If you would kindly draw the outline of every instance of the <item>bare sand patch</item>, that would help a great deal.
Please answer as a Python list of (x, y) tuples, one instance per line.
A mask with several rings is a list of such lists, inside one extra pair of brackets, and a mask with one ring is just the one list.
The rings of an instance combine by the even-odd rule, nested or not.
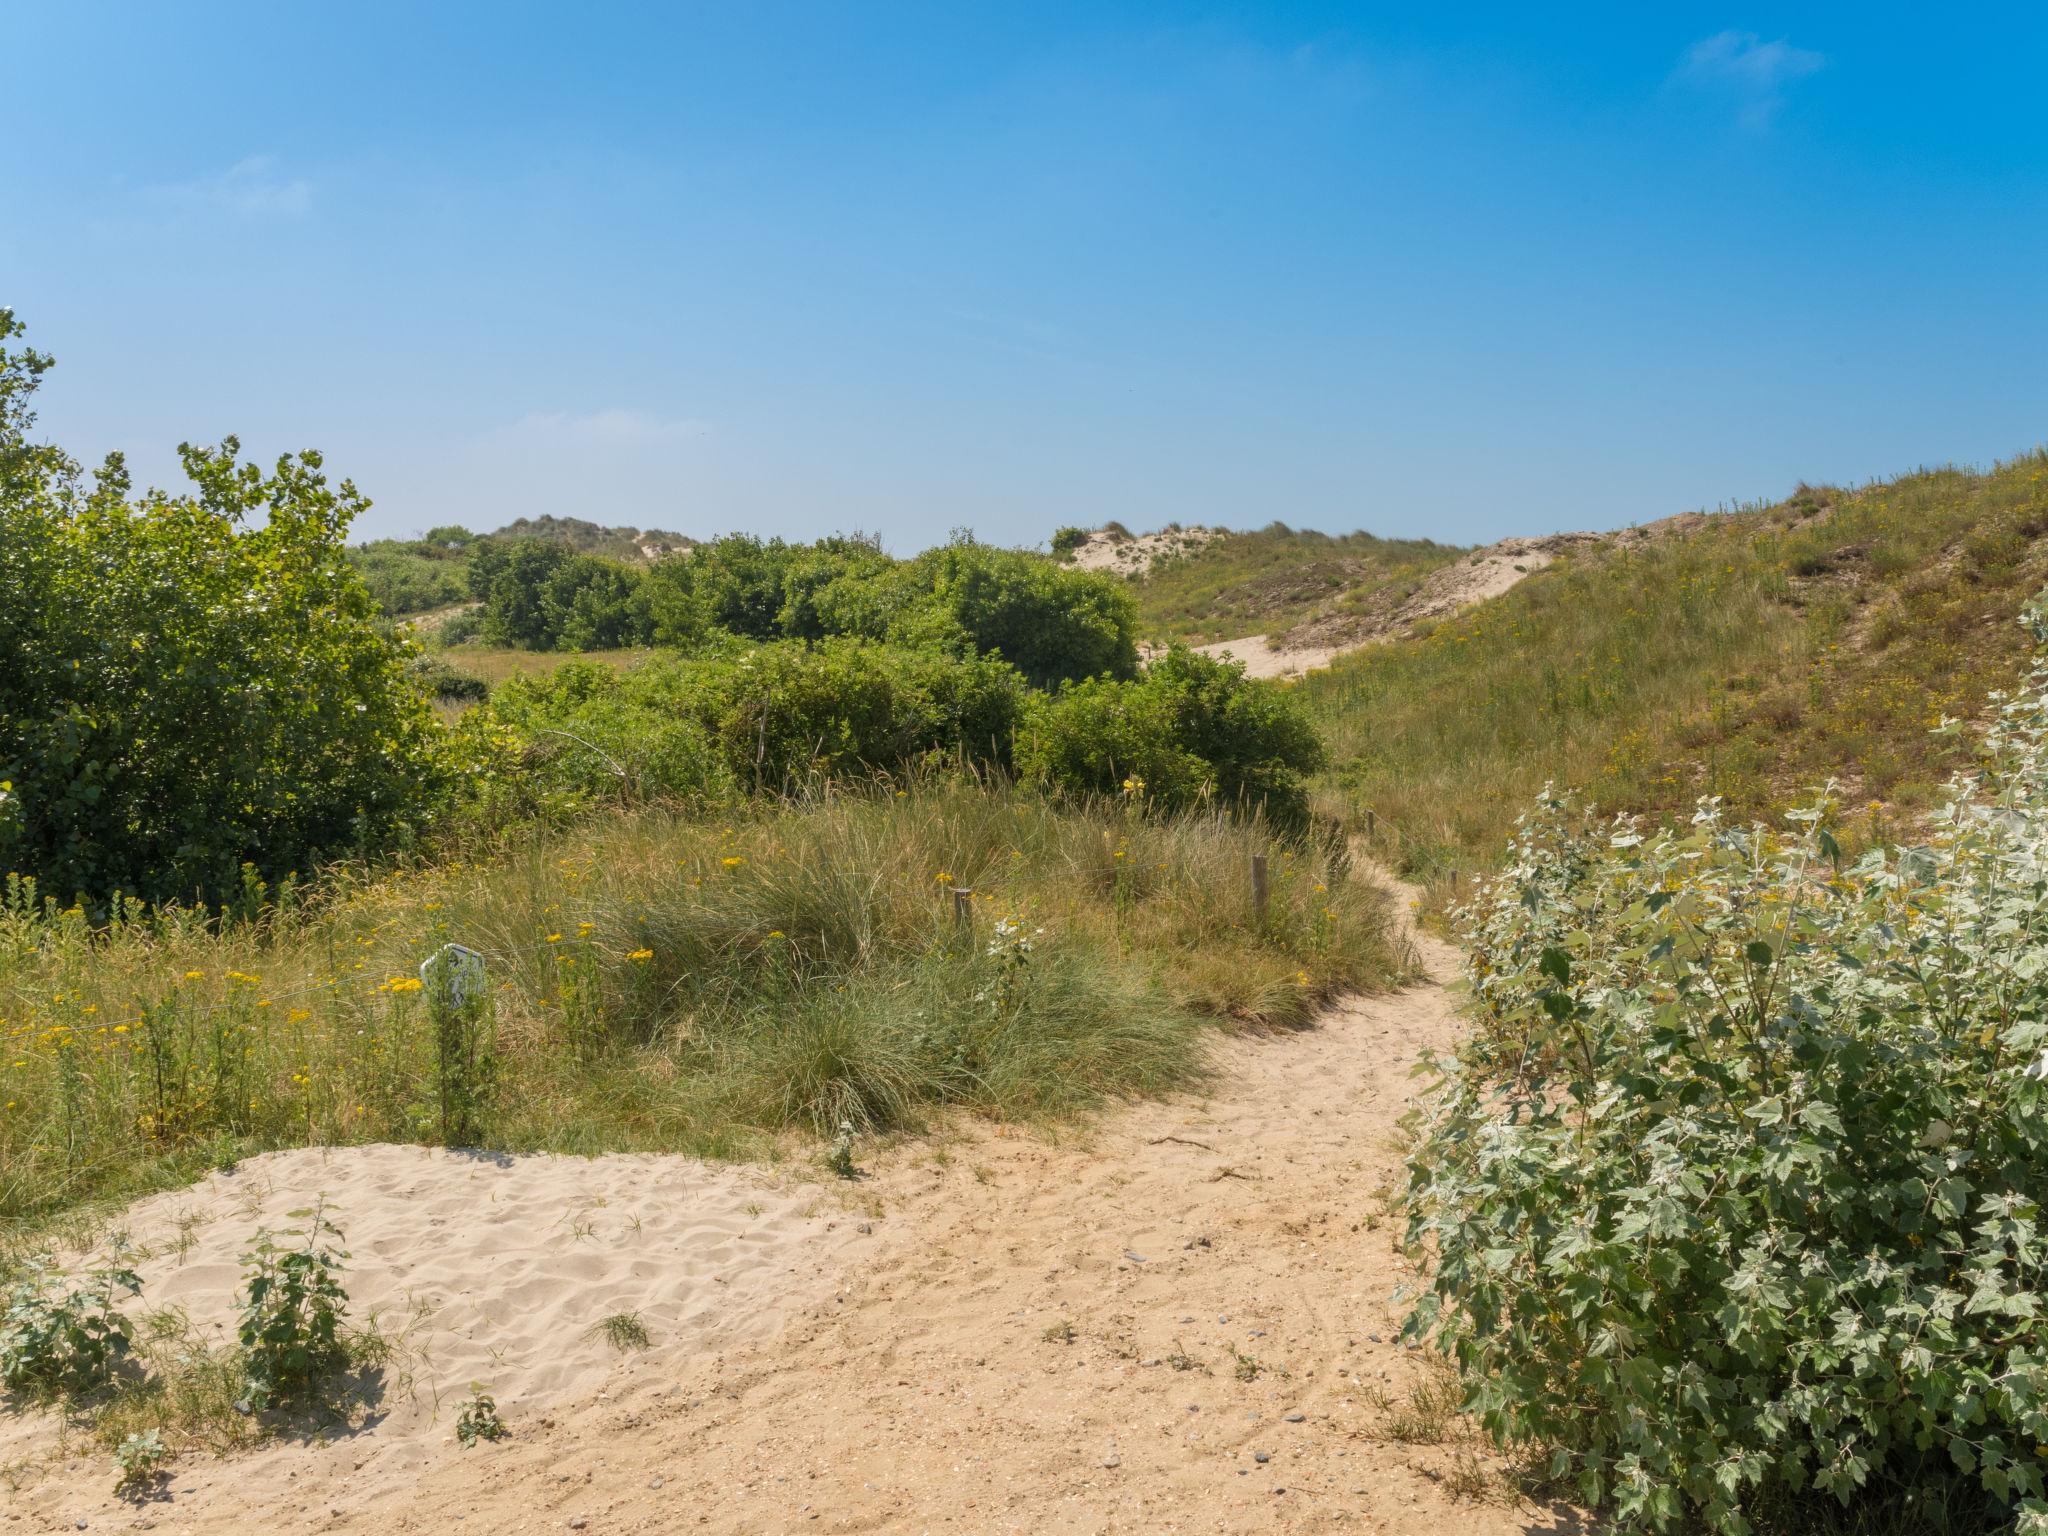
[[(304, 1466), (306, 1447), (279, 1441), (227, 1461), (188, 1460), (177, 1468), (172, 1498), (213, 1530), (259, 1486), (341, 1475), (330, 1506), (346, 1509), (367, 1489), (399, 1487), (451, 1446), (455, 1407), (475, 1381), (489, 1386), (507, 1423), (531, 1425), (550, 1411), (646, 1373), (666, 1374), (701, 1355), (774, 1335), (791, 1316), (831, 1287), (830, 1263), (863, 1237), (828, 1190), (769, 1171), (660, 1156), (502, 1156), (393, 1145), (287, 1151), (250, 1159), (191, 1188), (138, 1202), (120, 1227), (142, 1253), (143, 1298), (127, 1310), (175, 1306), (187, 1316), (193, 1337), (212, 1346), (233, 1343), (243, 1256), (261, 1228), (277, 1233), (302, 1224), (290, 1215), (320, 1199), (345, 1236), (350, 1317), (403, 1341), (361, 1428), (328, 1431), (347, 1441), (322, 1463)], [(114, 1475), (104, 1452), (83, 1447), (46, 1487), (33, 1471), (21, 1497), (42, 1513), (119, 1523), (129, 1508), (109, 1495)], [(0, 1418), (0, 1465), (29, 1466), (60, 1447), (52, 1415), (33, 1413)], [(633, 1313), (648, 1332), (649, 1348), (621, 1355), (593, 1329), (602, 1317)]]
[(1161, 531), (1135, 536), (1110, 530), (1095, 530), (1068, 558), (1067, 563), (1078, 569), (1134, 577), (1144, 576), (1159, 559), (1195, 552), (1223, 532), (1217, 529), (1196, 526)]

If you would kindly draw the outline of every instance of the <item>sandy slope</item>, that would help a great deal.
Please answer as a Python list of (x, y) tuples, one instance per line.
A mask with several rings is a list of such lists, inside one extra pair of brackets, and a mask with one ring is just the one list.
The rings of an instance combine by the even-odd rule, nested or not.
[(1528, 576), (1549, 566), (1561, 553), (1578, 546), (1603, 542), (1600, 535), (1570, 533), (1531, 538), (1513, 538), (1473, 551), (1454, 563), (1430, 572), (1415, 592), (1382, 617), (1362, 622), (1357, 616), (1337, 614), (1324, 624), (1313, 621), (1298, 627), (1293, 637), (1276, 646), (1265, 633), (1197, 647), (1204, 653), (1243, 661), (1247, 675), (1259, 678), (1291, 678), (1328, 665), (1337, 656), (1410, 633), (1417, 626), (1500, 596)]
[[(1308, 1032), (1232, 1041), (1219, 1050), (1214, 1097), (1129, 1108), (1070, 1145), (992, 1128), (876, 1154), (873, 1176), (852, 1187), (771, 1191), (764, 1252), (745, 1274), (700, 1250), (737, 1243), (736, 1228), (691, 1226), (750, 1178), (676, 1160), (600, 1160), (642, 1165), (606, 1211), (663, 1226), (635, 1290), (657, 1334), (657, 1348), (613, 1369), (603, 1391), (544, 1411), (538, 1389), (506, 1408), (513, 1438), (468, 1452), (414, 1430), (181, 1468), (168, 1502), (128, 1509), (107, 1496), (104, 1460), (68, 1463), (31, 1478), (0, 1529), (92, 1528), (172, 1531), (1021, 1532), (1510, 1531), (1576, 1528), (1570, 1513), (1453, 1497), (1442, 1482), (1455, 1453), (1391, 1442), (1377, 1393), (1401, 1394), (1423, 1362), (1396, 1342), (1402, 1274), (1380, 1197), (1399, 1167), (1389, 1141), (1413, 1091), (1407, 1071), (1421, 1047), (1448, 1045), (1458, 1027), (1442, 988), (1432, 985), (1339, 1008)], [(457, 1182), (457, 1215), (392, 1250), (357, 1216), (358, 1267), (434, 1259), (440, 1291), (489, 1290), (503, 1304), (472, 1303), (476, 1322), (582, 1359), (577, 1326), (602, 1303), (577, 1292), (497, 1279), (502, 1253), (479, 1268), (479, 1185)], [(623, 1236), (610, 1228), (580, 1253), (579, 1283), (622, 1296)], [(1424, 938), (1425, 965), (1447, 976), (1452, 956)], [(1258, 1362), (1255, 1379), (1239, 1379), (1239, 1356)]]

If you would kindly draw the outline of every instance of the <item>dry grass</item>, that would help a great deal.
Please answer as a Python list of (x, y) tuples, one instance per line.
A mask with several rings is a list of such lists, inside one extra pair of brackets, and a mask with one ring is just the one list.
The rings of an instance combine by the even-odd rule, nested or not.
[(464, 643), (435, 652), (435, 656), (459, 672), (477, 677), (494, 687), (514, 676), (530, 677), (547, 675), (564, 662), (571, 659), (596, 662), (621, 671), (648, 658), (653, 652), (642, 647), (588, 652), (539, 652), (517, 648), (498, 648)]

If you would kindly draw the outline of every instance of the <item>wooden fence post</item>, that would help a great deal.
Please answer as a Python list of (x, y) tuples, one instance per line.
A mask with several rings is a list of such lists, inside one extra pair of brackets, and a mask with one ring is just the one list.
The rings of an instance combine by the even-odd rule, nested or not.
[(1251, 869), (1252, 896), (1255, 915), (1262, 923), (1266, 916), (1268, 904), (1268, 863), (1266, 853), (1257, 853), (1252, 856)]
[(956, 928), (964, 932), (972, 928), (972, 889), (954, 886), (952, 890), (953, 906), (953, 915)]

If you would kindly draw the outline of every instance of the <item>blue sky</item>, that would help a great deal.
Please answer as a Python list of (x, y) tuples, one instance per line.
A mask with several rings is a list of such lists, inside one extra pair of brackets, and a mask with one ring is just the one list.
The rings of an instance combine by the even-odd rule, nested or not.
[(2038, 109), (2048, 10), (1885, 6), (1176, 6), (1127, 4), (309, 5), (13, 4), (6, 4), (8, 153), (0, 157), (0, 294), (61, 363), (44, 390), (43, 429), (82, 457), (121, 447), (144, 478), (173, 480), (175, 443), (236, 433), (258, 455), (315, 445), (377, 501), (359, 536), (551, 512), (690, 532), (876, 530), (901, 551), (968, 525), (995, 542), (1032, 543), (1066, 522), (1290, 524), (1461, 540), (1629, 522), (1937, 462), (1987, 462), (2048, 440), (2048, 119)]

